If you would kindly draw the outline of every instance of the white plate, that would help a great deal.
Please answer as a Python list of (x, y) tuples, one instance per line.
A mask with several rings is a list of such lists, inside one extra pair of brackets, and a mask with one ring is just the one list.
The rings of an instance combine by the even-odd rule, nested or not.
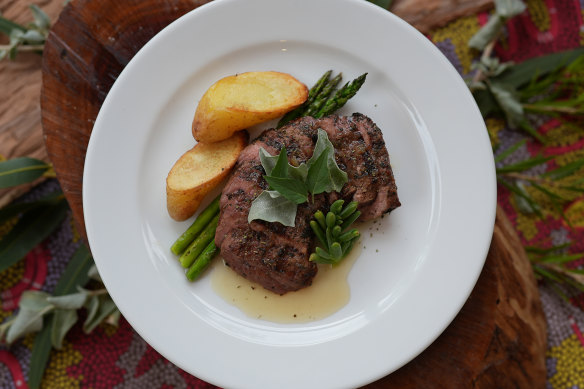
[[(220, 386), (249, 388), (352, 387), (366, 384), (399, 368), (424, 350), (448, 325), (466, 301), (482, 269), (492, 234), (496, 202), (494, 165), (487, 132), (479, 112), (464, 83), (447, 59), (420, 33), (390, 13), (363, 0), (220, 0), (199, 8), (176, 21), (151, 40), (127, 65), (106, 98), (94, 127), (86, 157), (83, 194), (86, 225), (92, 253), (105, 284), (124, 316), (145, 340), (169, 360), (198, 377)], [(342, 113), (361, 112), (369, 116), (383, 129), (403, 206), (363, 233), (365, 249), (348, 276), (352, 294), (349, 303), (335, 314), (319, 321), (302, 324), (280, 324), (249, 318), (212, 292), (208, 275), (196, 283), (188, 283), (169, 246), (190, 222), (178, 223), (169, 219), (165, 206), (165, 177), (176, 159), (195, 143), (191, 135), (191, 122), (198, 99), (213, 82), (227, 75), (255, 70), (274, 70), (289, 72), (310, 86), (326, 70), (342, 71), (346, 81), (368, 71), (367, 81), (357, 96), (343, 108)]]

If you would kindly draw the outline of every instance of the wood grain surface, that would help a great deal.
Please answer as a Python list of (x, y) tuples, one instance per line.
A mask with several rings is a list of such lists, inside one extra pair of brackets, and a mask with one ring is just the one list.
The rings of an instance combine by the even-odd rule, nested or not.
[[(498, 209), (493, 240), (485, 266), (476, 286), (462, 310), (445, 332), (424, 352), (398, 371), (368, 386), (373, 388), (537, 388), (545, 386), (545, 364), (546, 334), (544, 317), (536, 285), (530, 266), (516, 233), (502, 211)], [(85, 234), (81, 194), (84, 156), (94, 121), (105, 96), (121, 70), (140, 47), (165, 25), (205, 1), (169, 0), (127, 0), (123, 2), (112, 0), (73, 0), (62, 12), (50, 35), (42, 61), (42, 120), (48, 156), (53, 163), (59, 180), (70, 203), (81, 233)], [(43, 146), (24, 146), (23, 138), (38, 138), (38, 94), (31, 85), (41, 82), (37, 73), (29, 83), (19, 84), (30, 88), (18, 105), (27, 105), (18, 113), (12, 112), (4, 102), (0, 102), (0, 135), (12, 132), (14, 146), (8, 151), (0, 151), (7, 156), (27, 155), (34, 150), (43, 158)], [(401, 16), (418, 24), (421, 30), (446, 23), (449, 18), (490, 6), (482, 1), (470, 6), (470, 1), (426, 2), (434, 8), (425, 9), (419, 1), (404, 0), (395, 2), (396, 12), (401, 9)], [(30, 66), (19, 69), (26, 73), (34, 73), (39, 60), (33, 56), (14, 66)], [(0, 0), (0, 11), (15, 9), (17, 1)], [(46, 1), (51, 7), (63, 2), (59, 1)], [(17, 85), (20, 77), (12, 76)], [(407, 1), (414, 6), (405, 6)]]

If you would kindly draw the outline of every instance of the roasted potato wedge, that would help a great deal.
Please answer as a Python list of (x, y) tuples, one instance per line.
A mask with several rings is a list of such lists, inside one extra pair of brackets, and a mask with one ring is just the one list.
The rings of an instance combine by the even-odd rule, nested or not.
[(222, 141), (213, 143), (198, 143), (180, 157), (171, 169), (166, 180), (167, 206), (168, 212), (171, 217), (178, 221), (186, 220), (194, 214), (205, 196), (225, 178), (233, 167), (240, 153), (248, 142), (248, 134), (243, 130)]
[(235, 132), (278, 117), (302, 104), (308, 98), (308, 88), (289, 74), (278, 72), (267, 71), (263, 72), (249, 72), (223, 78), (211, 86), (205, 93), (199, 102), (195, 113), (192, 125), (192, 132), (195, 139), (201, 142), (216, 142), (228, 138)]

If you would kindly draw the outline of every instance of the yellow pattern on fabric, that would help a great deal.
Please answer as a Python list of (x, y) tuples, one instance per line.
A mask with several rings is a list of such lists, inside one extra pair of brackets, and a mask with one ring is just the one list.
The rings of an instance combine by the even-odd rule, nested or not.
[[(522, 212), (518, 211), (517, 213), (516, 226), (517, 230), (521, 233), (526, 240), (531, 240), (537, 235), (538, 231), (536, 223), (541, 220), (538, 215), (534, 214), (529, 214)], [(510, 202), (514, 209), (518, 209), (516, 202), (512, 197)], [(529, 192), (529, 188), (525, 189)]]
[(579, 199), (570, 205), (565, 211), (565, 217), (569, 222), (572, 227), (579, 228), (584, 228), (584, 199)]
[(498, 119), (489, 118), (485, 120), (485, 122), (491, 143), (493, 145), (498, 145), (500, 141), (499, 138), (499, 132), (505, 128), (505, 124), (504, 120)]
[(549, 31), (551, 23), (549, 12), (547, 5), (544, 0), (530, 0), (525, 3), (530, 16), (530, 18), (539, 31)]
[(444, 42), (442, 41), (450, 40), (455, 48), (455, 52), (463, 68), (463, 73), (470, 73), (472, 61), (476, 54), (468, 45), (468, 40), (478, 31), (479, 27), (478, 18), (474, 15), (460, 18), (432, 32), (430, 38), (435, 43)]
[[(24, 261), (19, 261), (13, 265), (2, 272), (2, 281), (0, 285), (3, 292), (11, 288), (19, 282), (23, 278), (25, 268)], [(0, 309), (0, 322), (3, 322), (5, 319), (13, 314), (13, 310), (7, 311), (2, 310), (4, 309)]]
[(70, 377), (67, 372), (68, 367), (79, 364), (83, 358), (81, 353), (73, 348), (73, 346), (70, 342), (65, 341), (61, 350), (52, 349), (50, 360), (44, 376), (41, 388), (44, 389), (76, 389), (81, 387), (83, 376), (75, 377)]
[(556, 373), (548, 379), (553, 388), (571, 388), (584, 386), (584, 348), (575, 335), (568, 337), (558, 346), (550, 348), (547, 353), (547, 357), (556, 358)]

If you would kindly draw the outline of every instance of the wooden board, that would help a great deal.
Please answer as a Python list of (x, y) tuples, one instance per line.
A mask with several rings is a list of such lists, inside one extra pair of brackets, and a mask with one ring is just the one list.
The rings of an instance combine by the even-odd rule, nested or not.
[[(546, 345), (545, 322), (534, 278), (520, 242), (503, 212), (499, 208), (491, 248), (482, 274), (471, 296), (458, 316), (440, 337), (423, 353), (401, 369), (385, 378), (368, 386), (372, 388), (492, 388), (536, 388), (545, 386), (545, 366), (544, 361)], [(52, 31), (43, 58), (42, 121), (48, 154), (72, 208), (81, 233), (84, 234), (81, 192), (84, 156), (94, 120), (106, 94), (121, 70), (140, 47), (169, 22), (201, 3), (184, 0), (129, 0), (122, 2), (111, 0), (75, 0), (66, 7)], [(412, 17), (421, 12), (410, 12)]]

